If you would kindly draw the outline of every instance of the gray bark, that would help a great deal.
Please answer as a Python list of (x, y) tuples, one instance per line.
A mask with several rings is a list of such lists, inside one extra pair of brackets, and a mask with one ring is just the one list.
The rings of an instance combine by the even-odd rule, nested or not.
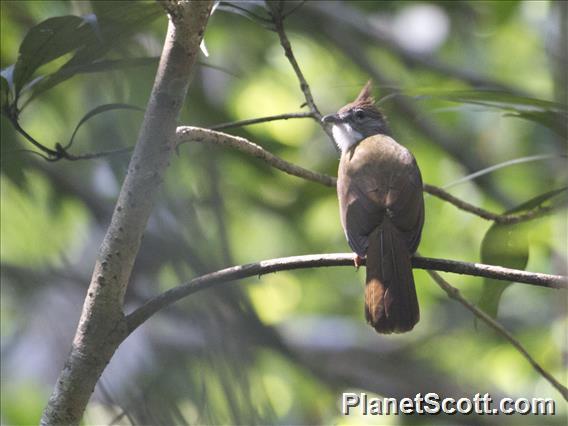
[(128, 169), (110, 224), (100, 249), (70, 353), (41, 419), (41, 424), (79, 424), (89, 399), (100, 376), (117, 348), (128, 334), (123, 308), (123, 299), (143, 233), (174, 149), (176, 124), (188, 87), (192, 70), (199, 52), (199, 48), (212, 6), (212, 1), (192, 1), (188, 2), (166, 2), (165, 6), (170, 14), (168, 30), (154, 84), (135, 148)]

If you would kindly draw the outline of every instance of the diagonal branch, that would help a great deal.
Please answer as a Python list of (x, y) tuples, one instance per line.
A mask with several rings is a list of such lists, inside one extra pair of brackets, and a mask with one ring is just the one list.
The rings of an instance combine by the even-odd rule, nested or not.
[(525, 212), (508, 214), (499, 214), (493, 213), (473, 205), (452, 195), (446, 191), (438, 187), (424, 183), (424, 191), (452, 204), (456, 207), (464, 211), (466, 211), (487, 220), (493, 221), (500, 224), (513, 224), (522, 222), (537, 218), (551, 213), (555, 210), (555, 206), (545, 206), (539, 205)]
[(336, 179), (330, 176), (311, 171), (284, 160), (271, 153), (260, 146), (244, 138), (202, 128), (186, 126), (181, 126), (177, 128), (177, 145), (187, 142), (198, 142), (211, 143), (217, 145), (229, 147), (262, 160), (274, 167), (286, 173), (330, 187), (334, 187), (336, 183)]
[[(336, 253), (334, 254), (320, 254), (288, 257), (266, 260), (255, 263), (235, 266), (197, 277), (187, 283), (171, 289), (153, 298), (131, 313), (126, 318), (129, 332), (131, 332), (160, 310), (179, 300), (199, 291), (221, 283), (238, 280), (245, 278), (281, 271), (309, 268), (339, 266), (354, 266), (354, 254), (344, 253)], [(433, 269), (463, 274), (489, 277), (509, 281), (515, 281), (552, 288), (568, 288), (567, 283), (568, 277), (528, 272), (488, 265), (419, 257), (413, 257), (413, 267), (421, 269)]]
[(446, 293), (449, 297), (459, 302), (467, 309), (506, 339), (530, 363), (533, 368), (561, 393), (565, 400), (568, 400), (568, 389), (559, 382), (538, 363), (528, 352), (517, 339), (500, 324), (483, 311), (472, 304), (463, 297), (458, 289), (451, 285), (436, 272), (430, 270), (429, 273), (433, 279)]

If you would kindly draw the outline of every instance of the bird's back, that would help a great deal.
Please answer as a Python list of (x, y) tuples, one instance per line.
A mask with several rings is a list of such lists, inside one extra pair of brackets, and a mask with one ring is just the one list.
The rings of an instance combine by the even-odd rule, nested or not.
[(368, 235), (382, 223), (385, 213), (393, 221), (394, 225), (407, 235), (409, 252), (413, 253), (418, 245), (424, 216), (421, 175), (413, 156), (407, 149), (386, 135), (375, 135), (365, 139), (342, 154), (338, 172), (338, 192), (341, 221), (351, 247), (357, 254), (363, 257), (366, 253)]

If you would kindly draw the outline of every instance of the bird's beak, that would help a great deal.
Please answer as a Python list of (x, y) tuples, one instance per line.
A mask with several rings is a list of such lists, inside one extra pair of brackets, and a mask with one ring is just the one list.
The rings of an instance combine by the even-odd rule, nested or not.
[(328, 123), (333, 124), (341, 122), (341, 120), (338, 114), (330, 114), (323, 117), (322, 117), (321, 121), (324, 123)]

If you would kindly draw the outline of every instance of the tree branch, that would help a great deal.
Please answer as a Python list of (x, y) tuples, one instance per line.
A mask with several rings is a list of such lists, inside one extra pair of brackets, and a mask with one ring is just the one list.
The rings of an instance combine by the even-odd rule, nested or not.
[(428, 272), (433, 279), (446, 293), (449, 297), (459, 302), (467, 309), (511, 343), (512, 346), (530, 363), (533, 368), (561, 393), (564, 399), (568, 401), (568, 389), (559, 382), (539, 364), (534, 359), (516, 338), (510, 333), (500, 324), (483, 311), (472, 304), (463, 297), (458, 289), (452, 286), (437, 273), (430, 270)]
[[(310, 88), (298, 64), (284, 29), (284, 4), (281, 0), (274, 2), (267, 2), (267, 4), (270, 8), (276, 31), (279, 37), (280, 43), (284, 51), (286, 57), (290, 63), (300, 83), (300, 87), (304, 95), (307, 104), (317, 120), (320, 121), (322, 116), (314, 101)], [(322, 127), (324, 127), (322, 122)]]
[(529, 284), (542, 287), (557, 289), (568, 289), (568, 277), (564, 276), (530, 272), (493, 265), (478, 263), (441, 259), (414, 256), (412, 261), (413, 267), (418, 269), (435, 270), (459, 274), (490, 278), (500, 280)]
[(224, 123), (211, 126), (210, 129), (215, 130), (221, 130), (250, 125), (274, 121), (281, 120), (286, 120), (294, 118), (315, 118), (314, 112), (299, 112), (297, 113), (289, 113), (269, 116)]
[(212, 1), (193, 1), (189, 2), (164, 2), (170, 13), (170, 19), (159, 66), (137, 142), (110, 224), (99, 252), (71, 350), (41, 420), (41, 425), (78, 425), (98, 379), (119, 345), (127, 337), (128, 332), (123, 310), (123, 299), (140, 245), (141, 239), (175, 146), (176, 123), (185, 98), (192, 70), (199, 52), (199, 48), (212, 6)]
[(119, 148), (91, 153), (77, 154), (72, 154), (65, 151), (65, 154), (61, 157), (70, 161), (90, 160), (120, 154), (124, 154), (130, 152), (134, 149), (134, 146), (129, 146), (127, 147)]
[[(314, 172), (286, 161), (264, 149), (260, 146), (244, 138), (231, 135), (224, 133), (202, 128), (186, 126), (179, 126), (177, 130), (177, 145), (189, 142), (198, 142), (209, 143), (232, 148), (261, 160), (273, 167), (291, 175), (330, 187), (336, 187), (336, 178), (331, 176)], [(539, 206), (525, 212), (514, 214), (496, 214), (480, 208), (464, 201), (433, 185), (424, 184), (424, 191), (452, 204), (460, 209), (476, 215), (484, 219), (504, 224), (512, 224), (536, 218), (553, 211), (555, 207)]]
[[(126, 317), (129, 333), (134, 330), (158, 311), (189, 295), (217, 284), (238, 280), (248, 277), (259, 276), (274, 272), (307, 268), (339, 266), (354, 266), (354, 254), (344, 253), (336, 253), (334, 254), (320, 254), (288, 257), (266, 260), (255, 263), (235, 266), (197, 277), (187, 283), (171, 289), (151, 299)], [(514, 281), (557, 289), (562, 288), (566, 290), (568, 277), (563, 276), (534, 273), (489, 265), (419, 257), (413, 257), (413, 267), (420, 269), (434, 269), (449, 272), (486, 277), (508, 281)]]
[(262, 160), (274, 167), (288, 174), (325, 185), (325, 186), (334, 187), (336, 183), (336, 179), (330, 176), (311, 171), (286, 161), (276, 156), (255, 143), (251, 142), (244, 138), (226, 134), (221, 132), (196, 127), (184, 126), (177, 127), (177, 145), (188, 142), (198, 142), (211, 143), (216, 145), (229, 147)]
[(304, 95), (307, 104), (316, 120), (333, 143), (334, 147), (336, 146), (328, 124), (322, 122), (322, 116), (313, 98), (310, 87), (305, 78), (298, 64), (292, 49), (291, 45), (284, 28), (284, 20), (286, 16), (284, 10), (284, 1), (277, 1), (275, 2), (267, 2), (267, 4), (270, 8), (271, 12), (271, 16), (282, 47), (285, 55), (292, 67), (300, 84), (300, 87)]
[(450, 194), (441, 188), (428, 184), (424, 184), (424, 191), (452, 204), (458, 208), (478, 216), (484, 219), (492, 221), (501, 224), (513, 224), (522, 222), (537, 218), (550, 213), (554, 212), (554, 206), (544, 206), (540, 205), (525, 212), (508, 214), (496, 214), (480, 208), (458, 198)]
[[(47, 161), (58, 161), (64, 159), (70, 161), (90, 160), (114, 155), (127, 153), (133, 151), (134, 146), (126, 147), (103, 151), (79, 154), (72, 154), (65, 148), (60, 147), (58, 150), (50, 150), (47, 157), (37, 151), (23, 149), (12, 151), (8, 153), (24, 152), (40, 156)], [(316, 118), (312, 112), (298, 112), (296, 113), (287, 113), (270, 116), (248, 119), (218, 124), (210, 127), (213, 130), (222, 130), (280, 120), (296, 119), (301, 118)], [(24, 129), (16, 129), (21, 133)]]

